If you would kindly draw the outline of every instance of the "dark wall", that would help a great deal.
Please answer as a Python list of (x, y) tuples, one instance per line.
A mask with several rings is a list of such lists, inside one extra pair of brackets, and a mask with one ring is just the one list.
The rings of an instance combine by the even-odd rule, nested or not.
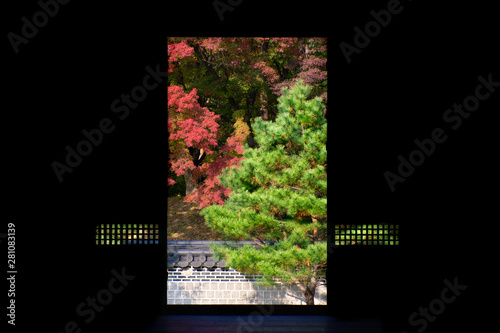
[[(477, 304), (488, 314), (482, 295), (491, 295), (493, 288), (486, 276), (492, 276), (490, 252), (495, 234), (490, 232), (497, 166), (495, 162), (497, 123), (491, 120), (499, 100), (495, 92), (455, 131), (442, 118), (446, 110), (475, 92), (479, 75), (499, 81), (492, 11), (488, 8), (472, 8), (465, 4), (439, 8), (423, 1), (402, 4), (405, 9), (347, 63), (339, 45), (343, 42), (354, 44), (355, 26), (362, 27), (373, 18), (369, 11), (387, 8), (387, 2), (339, 5), (327, 11), (324, 2), (274, 5), (243, 1), (220, 19), (209, 0), (200, 5), (189, 2), (170, 3), (161, 9), (148, 3), (109, 5), (75, 2), (59, 6), (59, 12), (14, 52), (7, 39), (7, 109), (4, 113), (5, 220), (16, 222), (18, 237), (18, 317), (21, 328), (35, 323), (39, 331), (62, 331), (67, 322), (83, 320), (75, 311), (78, 305), (105, 287), (112, 276), (111, 269), (124, 269), (136, 278), (91, 322), (80, 327), (93, 332), (101, 327), (137, 325), (159, 311), (164, 286), (163, 249), (159, 247), (101, 249), (94, 246), (95, 224), (140, 221), (165, 224), (166, 174), (166, 79), (135, 107), (113, 109), (112, 103), (142, 84), (148, 67), (166, 72), (166, 39), (167, 35), (329, 36), (329, 45), (329, 219), (333, 222), (399, 223), (405, 234), (398, 249), (340, 249), (332, 254), (329, 263), (329, 312), (347, 316), (382, 316), (389, 327), (399, 332), (409, 327), (407, 316), (440, 295), (444, 279), (457, 278), (470, 288), (428, 329), (446, 331), (466, 323), (484, 323), (483, 317), (471, 315)], [(398, 155), (407, 156), (415, 149), (414, 139), (424, 140), (436, 127), (445, 127), (449, 138), (392, 192), (383, 175), (398, 170)], [(94, 150), (59, 181), (51, 164), (55, 161), (65, 163), (67, 145), (74, 149), (85, 137), (82, 131), (98, 128), (102, 119), (110, 119), (113, 126)], [(22, 34), (24, 16), (31, 20), (40, 7), (34, 2), (8, 5), (5, 34)]]

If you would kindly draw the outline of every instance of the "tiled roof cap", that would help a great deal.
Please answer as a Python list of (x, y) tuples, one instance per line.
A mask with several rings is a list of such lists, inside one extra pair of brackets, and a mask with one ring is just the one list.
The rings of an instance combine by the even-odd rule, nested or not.
[[(223, 260), (218, 260), (214, 257), (214, 253), (209, 248), (209, 243), (217, 243), (221, 244), (226, 242), (222, 241), (175, 241), (169, 240), (167, 243), (167, 250), (168, 254), (167, 263), (167, 268), (180, 267), (191, 267), (200, 268), (205, 267), (209, 268), (226, 267), (226, 262)], [(257, 247), (260, 246), (252, 241), (240, 241), (235, 243), (240, 246), (247, 244)], [(274, 242), (265, 242), (269, 244)]]

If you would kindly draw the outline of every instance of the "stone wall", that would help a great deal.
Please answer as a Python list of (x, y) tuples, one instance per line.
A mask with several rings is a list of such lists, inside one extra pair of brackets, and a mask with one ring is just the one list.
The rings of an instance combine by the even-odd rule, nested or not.
[[(302, 292), (295, 286), (286, 286), (282, 285), (271, 287), (257, 286), (256, 281), (261, 277), (257, 276), (246, 276), (236, 270), (229, 268), (214, 268), (172, 267), (168, 269), (167, 294), (167, 304), (171, 305), (178, 304), (268, 304), (293, 305), (305, 305), (305, 298)], [(327, 290), (325, 281), (320, 281), (316, 290), (315, 301), (315, 305), (326, 305), (326, 298)]]

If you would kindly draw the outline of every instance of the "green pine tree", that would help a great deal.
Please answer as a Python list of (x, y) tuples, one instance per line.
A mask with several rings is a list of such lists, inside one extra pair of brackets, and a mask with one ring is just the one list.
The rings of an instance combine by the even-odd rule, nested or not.
[(278, 114), (275, 121), (265, 121), (257, 117), (252, 125), (259, 148), (252, 149), (246, 148), (240, 165), (224, 170), (220, 177), (222, 184), (233, 191), (223, 205), (214, 205), (204, 208), (200, 213), (205, 216), (207, 225), (217, 231), (225, 234), (229, 240), (252, 240), (261, 246), (256, 247), (250, 246), (236, 247), (232, 242), (212, 247), (218, 257), (225, 258), (229, 266), (246, 274), (261, 274), (265, 277), (259, 282), (270, 286), (279, 282), (291, 285), (296, 284), (304, 294), (307, 305), (313, 305), (315, 292), (319, 278), (325, 273), (327, 257), (326, 230), (327, 206), (327, 179), (326, 175), (327, 155), (326, 147), (327, 131), (327, 123), (323, 112), (325, 107), (319, 97), (308, 99), (311, 88), (300, 81), (289, 89), (283, 89), (283, 93), (279, 100)]

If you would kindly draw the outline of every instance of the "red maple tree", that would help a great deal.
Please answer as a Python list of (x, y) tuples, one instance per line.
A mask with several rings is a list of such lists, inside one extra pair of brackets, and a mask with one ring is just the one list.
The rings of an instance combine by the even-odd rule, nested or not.
[(187, 45), (185, 41), (181, 41), (183, 42), (168, 45), (168, 64), (169, 62), (168, 73), (174, 72), (173, 71), (174, 67), (175, 67), (174, 63), (181, 59), (186, 57), (193, 56), (193, 48)]
[[(185, 93), (180, 86), (168, 86), (168, 114), (169, 148), (170, 152), (169, 163), (171, 170), (178, 176), (184, 175), (186, 183), (186, 195), (185, 200), (189, 202), (196, 202), (200, 203), (200, 209), (213, 203), (224, 204), (223, 199), (229, 195), (230, 191), (222, 186), (219, 181), (218, 176), (224, 168), (236, 165), (241, 159), (243, 152), (243, 143), (249, 133), (249, 129), (247, 125), (242, 119), (238, 119), (234, 125), (233, 135), (228, 138), (224, 146), (218, 148), (219, 125), (216, 121), (221, 117), (210, 111), (205, 107), (201, 107), (198, 101), (197, 90), (193, 89), (190, 93)], [(168, 178), (168, 186), (176, 183), (173, 179)], [(197, 163), (202, 159), (206, 161), (202, 164)], [(203, 178), (205, 178), (203, 182), (197, 183)]]

